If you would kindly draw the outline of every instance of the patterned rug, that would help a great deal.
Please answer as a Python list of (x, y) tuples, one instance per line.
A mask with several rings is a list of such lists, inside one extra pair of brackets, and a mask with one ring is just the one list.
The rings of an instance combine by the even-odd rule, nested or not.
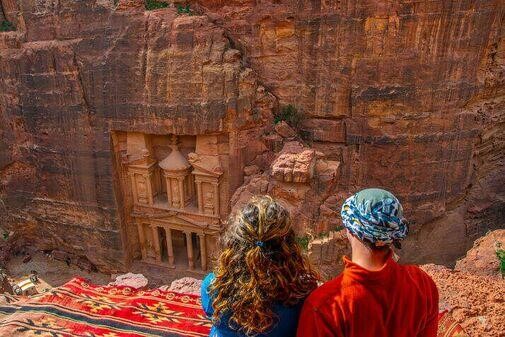
[(159, 290), (140, 291), (127, 287), (119, 287), (99, 286), (88, 284), (84, 279), (76, 278), (62, 286), (48, 292), (31, 298), (23, 298), (11, 303), (0, 305), (0, 337), (23, 337), (28, 336), (47, 337), (63, 337), (72, 336), (95, 337), (121, 337), (154, 336), (175, 337), (186, 336), (190, 337), (199, 336), (208, 336), (211, 325), (201, 308), (200, 297)]
[(468, 337), (459, 323), (457, 323), (447, 311), (445, 311), (439, 314), (439, 324), (438, 333), (437, 337)]
[[(202, 310), (199, 296), (191, 295), (159, 290), (139, 291), (129, 287), (92, 285), (80, 278), (75, 278), (63, 286), (51, 289), (49, 292), (29, 298), (8, 296), (6, 300), (10, 303), (0, 305), (0, 337), (66, 337), (70, 336), (95, 337), (137, 337), (141, 336), (186, 337), (208, 336), (211, 325)], [(448, 313), (442, 312), (440, 316), (438, 337), (467, 337), (460, 325)]]

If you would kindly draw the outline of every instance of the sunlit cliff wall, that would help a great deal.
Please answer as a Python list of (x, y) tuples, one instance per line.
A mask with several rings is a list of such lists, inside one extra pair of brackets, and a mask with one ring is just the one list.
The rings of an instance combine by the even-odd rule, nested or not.
[[(127, 262), (139, 252), (137, 232), (130, 220), (129, 196), (121, 190), (115, 165), (120, 165), (121, 159), (114, 157), (112, 131), (128, 131), (165, 135), (171, 134), (192, 135), (226, 132), (230, 140), (230, 168), (241, 173), (244, 160), (255, 154), (254, 134), (259, 134), (258, 125), (271, 125), (271, 110), (276, 101), (257, 82), (252, 71), (242, 66), (240, 53), (232, 48), (222, 29), (210, 23), (206, 16), (177, 16), (174, 9), (151, 12), (140, 10), (115, 10), (112, 1), (20, 1), (19, 8), (21, 15), (16, 22), (18, 31), (0, 33), (0, 158), (1, 223), (7, 229), (12, 229), (21, 240), (45, 249), (60, 249), (86, 256), (101, 269), (124, 269)], [(230, 195), (242, 183), (241, 174), (229, 177)]]
[(117, 188), (111, 131), (134, 131), (156, 134), (199, 134), (225, 130), (235, 136), (234, 161), (237, 165), (231, 193), (243, 183), (242, 168), (268, 147), (261, 142), (271, 126), (271, 110), (276, 111), (275, 95), (280, 105), (292, 104), (306, 116), (300, 128), (301, 142), (341, 165), (336, 185), (322, 194), (312, 186), (312, 207), (306, 209), (312, 232), (327, 232), (338, 226), (339, 204), (350, 193), (364, 187), (379, 186), (392, 190), (404, 202), (413, 232), (402, 253), (408, 261), (450, 263), (463, 254), (474, 239), (490, 229), (504, 226), (505, 193), (504, 6), (502, 1), (455, 0), (451, 1), (284, 1), (190, 1), (200, 16), (178, 16), (173, 8), (144, 13), (143, 8), (116, 8), (112, 0), (66, 1), (1, 0), (5, 14), (16, 25), (16, 32), (0, 32), (0, 188), (2, 225), (15, 230), (24, 240), (45, 249), (60, 248), (84, 255), (103, 269), (123, 269), (134, 255), (130, 235), (125, 198)]
[[(503, 227), (505, 211), (504, 124), (505, 63), (504, 59), (505, 5), (502, 1), (395, 1), (341, 0), (299, 1), (198, 0), (202, 10), (217, 24), (224, 27), (237, 48), (242, 50), (249, 65), (256, 71), (262, 83), (278, 97), (281, 104), (293, 104), (303, 111), (307, 118), (302, 128), (311, 146), (340, 161), (342, 169), (338, 191), (343, 193), (325, 204), (330, 207), (341, 202), (351, 192), (370, 186), (380, 186), (392, 190), (404, 203), (412, 224), (412, 235), (403, 252), (408, 260), (416, 262), (430, 261), (445, 263), (462, 254), (472, 240), (493, 228)], [(338, 217), (338, 207), (334, 207), (334, 213), (324, 212), (324, 217)]]

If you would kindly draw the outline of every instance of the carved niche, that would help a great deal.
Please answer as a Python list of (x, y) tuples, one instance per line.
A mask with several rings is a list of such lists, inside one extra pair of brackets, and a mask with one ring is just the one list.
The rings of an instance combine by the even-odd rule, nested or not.
[(145, 135), (137, 133), (128, 134), (127, 141), (127, 149), (128, 175), (130, 175), (134, 204), (145, 205), (153, 205), (159, 188), (159, 171), (156, 165), (156, 161), (152, 157), (149, 141)]
[(220, 204), (219, 181), (223, 171), (217, 156), (205, 155), (201, 155), (194, 153), (190, 153), (188, 159), (193, 167), (193, 174), (197, 192), (197, 200), (199, 212), (208, 215), (219, 216)]

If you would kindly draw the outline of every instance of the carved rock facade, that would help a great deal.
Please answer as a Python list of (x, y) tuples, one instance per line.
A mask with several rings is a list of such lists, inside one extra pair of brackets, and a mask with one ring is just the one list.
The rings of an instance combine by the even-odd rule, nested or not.
[(132, 218), (137, 227), (140, 247), (143, 261), (173, 268), (184, 266), (192, 272), (196, 268), (204, 272), (208, 269), (210, 258), (209, 252), (216, 251), (216, 241), (221, 230), (221, 220), (228, 214), (227, 199), (228, 179), (222, 178), (229, 176), (229, 168), (223, 169), (221, 162), (228, 163), (229, 155), (228, 137), (224, 135), (170, 136), (148, 135), (134, 132), (118, 134), (119, 148), (124, 147), (124, 139), (126, 135), (126, 153), (120, 151), (118, 155), (124, 158), (123, 167), (130, 179), (130, 186), (122, 186), (124, 193), (130, 190), (133, 198), (133, 207)]
[(136, 6), (116, 9), (112, 1), (63, 2), (57, 9), (48, 1), (23, 1), (20, 19), (27, 24), (17, 31), (0, 33), (2, 41), (15, 41), (0, 49), (0, 160), (1, 224), (42, 249), (59, 249), (86, 256), (102, 270), (125, 270), (134, 261), (138, 260), (183, 270), (204, 270), (209, 269), (217, 235), (230, 211), (229, 198), (243, 182), (242, 172), (245, 164), (265, 149), (260, 138), (266, 127), (272, 128), (276, 99), (257, 82), (254, 72), (243, 65), (240, 52), (232, 48), (222, 29), (214, 25), (204, 16), (178, 16), (174, 7), (150, 12)]

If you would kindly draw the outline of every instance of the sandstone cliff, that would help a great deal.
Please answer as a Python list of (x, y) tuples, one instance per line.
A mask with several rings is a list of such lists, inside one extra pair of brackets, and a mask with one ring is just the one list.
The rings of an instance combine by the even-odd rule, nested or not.
[[(336, 197), (328, 200), (327, 205), (340, 204), (346, 195), (365, 187), (380, 186), (393, 191), (404, 203), (413, 224), (411, 238), (406, 244), (403, 255), (411, 261), (445, 263), (453, 261), (470, 247), (473, 240), (491, 229), (504, 227), (505, 93), (504, 1), (300, 1), (196, 0), (202, 10), (217, 24), (224, 27), (236, 46), (242, 50), (251, 67), (257, 71), (259, 78), (279, 99), (281, 104), (295, 104), (307, 117), (300, 129), (310, 146), (322, 152), (330, 159), (340, 161), (341, 170)], [(331, 218), (339, 215), (325, 207), (321, 211)]]
[[(299, 235), (309, 232), (316, 236), (338, 229), (338, 207), (346, 196), (362, 187), (379, 186), (393, 191), (404, 203), (412, 223), (412, 234), (403, 251), (405, 261), (451, 264), (479, 237), (490, 229), (504, 226), (505, 193), (504, 6), (503, 1), (289, 1), (209, 0), (189, 1), (199, 15), (178, 15), (174, 7), (147, 12), (139, 1), (120, 1), (118, 8), (113, 0), (73, 1), (1, 0), (5, 16), (14, 23), (17, 31), (0, 33), (0, 196), (3, 201), (0, 222), (40, 248), (60, 248), (87, 257), (103, 269), (122, 269), (139, 253), (135, 229), (130, 225), (128, 195), (122, 193), (112, 138), (112, 131), (133, 131), (154, 134), (202, 134), (225, 131), (231, 136), (233, 173), (229, 194), (236, 206), (249, 194), (269, 192), (282, 199), (292, 209)], [(306, 116), (297, 131), (274, 126), (272, 117), (282, 106), (291, 104)]]

